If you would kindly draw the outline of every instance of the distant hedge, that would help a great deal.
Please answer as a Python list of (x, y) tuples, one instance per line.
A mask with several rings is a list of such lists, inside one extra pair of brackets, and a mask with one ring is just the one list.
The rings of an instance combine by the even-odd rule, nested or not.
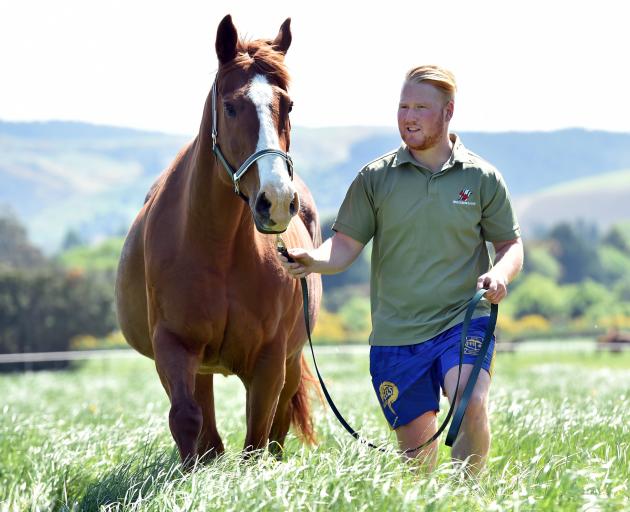
[[(110, 284), (98, 275), (64, 271), (51, 267), (34, 270), (14, 269), (5, 269), (0, 271), (0, 353), (40, 352), (68, 350), (72, 338), (81, 334), (90, 334), (96, 336), (104, 336), (115, 329), (116, 323), (113, 305), (113, 297)], [(39, 363), (32, 365), (33, 369), (64, 366), (60, 364)], [(0, 365), (0, 372), (24, 367), (23, 365)]]

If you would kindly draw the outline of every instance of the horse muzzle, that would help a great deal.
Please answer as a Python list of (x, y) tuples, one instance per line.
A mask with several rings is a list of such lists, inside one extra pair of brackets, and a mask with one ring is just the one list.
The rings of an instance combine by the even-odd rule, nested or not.
[(283, 233), (288, 229), (288, 225), (282, 229), (278, 229), (274, 226), (269, 227), (263, 224), (258, 220), (256, 216), (254, 216), (254, 221), (257, 231), (264, 234), (279, 234)]

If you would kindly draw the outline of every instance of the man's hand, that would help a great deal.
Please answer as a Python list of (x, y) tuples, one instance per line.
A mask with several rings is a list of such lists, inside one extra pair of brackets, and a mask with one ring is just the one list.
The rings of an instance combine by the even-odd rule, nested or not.
[(497, 304), (507, 296), (507, 286), (521, 270), (523, 263), (523, 247), (521, 238), (519, 237), (511, 240), (497, 242), (493, 242), (496, 254), (493, 268), (479, 277), (477, 281), (477, 290), (484, 288), (489, 291), (484, 296), (492, 303)]
[(311, 273), (330, 274), (341, 272), (347, 268), (356, 258), (361, 252), (365, 245), (342, 233), (335, 233), (332, 238), (327, 239), (319, 248), (308, 250), (301, 248), (294, 248), (288, 249), (288, 255), (296, 261), (290, 263), (287, 258), (279, 253), (278, 257), (282, 265), (292, 277), (297, 279), (305, 277)]
[(280, 253), (278, 256), (282, 265), (293, 278), (298, 279), (305, 277), (313, 272), (312, 267), (316, 260), (312, 256), (306, 249), (298, 248), (292, 248), (287, 250), (291, 258), (295, 260), (294, 262), (289, 262), (287, 258)]
[(484, 288), (488, 290), (484, 297), (492, 303), (497, 304), (507, 295), (507, 287), (508, 281), (506, 277), (502, 275), (497, 275), (491, 271), (490, 271), (478, 277), (477, 284), (477, 290)]

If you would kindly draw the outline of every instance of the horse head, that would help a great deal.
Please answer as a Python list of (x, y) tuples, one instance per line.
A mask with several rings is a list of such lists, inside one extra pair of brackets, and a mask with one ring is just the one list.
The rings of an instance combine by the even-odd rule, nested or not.
[(290, 124), (289, 115), (292, 105), (288, 92), (289, 75), (284, 63), (284, 57), (291, 43), (290, 18), (283, 23), (275, 40), (240, 41), (235, 27), (229, 14), (220, 23), (217, 31), (216, 48), (219, 66), (212, 92), (213, 114), (213, 149), (219, 161), (228, 172), (220, 172), (222, 181), (231, 185), (248, 204), (258, 231), (265, 233), (278, 233), (286, 230), (292, 217), (299, 211), (299, 197), (292, 180), (292, 164), (288, 153), (290, 142)]

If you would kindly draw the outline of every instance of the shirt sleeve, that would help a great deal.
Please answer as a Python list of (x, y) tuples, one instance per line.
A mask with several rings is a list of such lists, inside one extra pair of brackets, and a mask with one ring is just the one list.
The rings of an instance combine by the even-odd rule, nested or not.
[(332, 228), (334, 231), (343, 233), (363, 244), (367, 244), (374, 235), (376, 223), (373, 196), (368, 178), (363, 170), (357, 176), (349, 188), (344, 199)]
[(520, 229), (507, 187), (503, 178), (498, 172), (487, 175), (482, 188), (482, 212), (481, 223), (482, 235), (484, 239), (490, 242), (497, 242), (511, 240), (520, 237)]

